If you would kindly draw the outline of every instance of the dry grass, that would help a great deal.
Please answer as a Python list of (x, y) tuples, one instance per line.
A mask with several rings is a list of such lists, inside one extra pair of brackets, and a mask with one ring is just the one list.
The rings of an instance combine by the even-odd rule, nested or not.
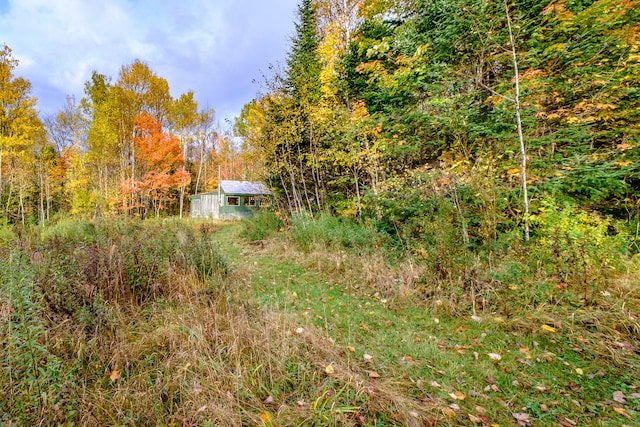
[[(292, 316), (267, 311), (243, 302), (229, 290), (203, 296), (202, 289), (192, 289), (194, 297), (186, 302), (182, 293), (175, 299), (179, 304), (154, 308), (144, 323), (131, 322), (126, 319), (117, 327), (120, 331), (102, 356), (103, 371), (81, 397), (84, 409), (79, 425), (91, 425), (126, 421), (135, 424), (156, 425), (174, 422), (186, 425), (260, 425), (267, 416), (276, 424), (287, 425), (324, 421), (337, 425), (360, 425), (359, 418), (377, 413), (394, 413), (399, 425), (420, 425), (419, 419), (428, 412), (428, 408), (396, 391), (394, 381), (369, 378), (364, 368), (351, 358), (347, 350), (338, 348), (319, 330), (307, 324), (302, 329)], [(192, 278), (184, 278), (183, 289), (198, 283)], [(324, 370), (330, 365), (335, 369), (330, 375)]]

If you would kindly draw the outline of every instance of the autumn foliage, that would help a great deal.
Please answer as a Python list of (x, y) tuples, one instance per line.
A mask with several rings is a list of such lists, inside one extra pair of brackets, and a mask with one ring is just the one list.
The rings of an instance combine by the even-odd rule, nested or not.
[[(149, 113), (143, 112), (135, 116), (134, 123), (136, 135), (133, 139), (135, 150), (135, 159), (142, 176), (140, 180), (132, 178), (124, 182), (121, 188), (121, 202), (123, 208), (143, 208), (146, 212), (151, 208), (157, 217), (166, 206), (168, 201), (174, 197), (175, 190), (189, 184), (191, 180), (191, 174), (184, 169), (184, 156), (178, 137), (163, 132), (161, 123)], [(136, 202), (127, 204), (127, 199), (133, 200)]]

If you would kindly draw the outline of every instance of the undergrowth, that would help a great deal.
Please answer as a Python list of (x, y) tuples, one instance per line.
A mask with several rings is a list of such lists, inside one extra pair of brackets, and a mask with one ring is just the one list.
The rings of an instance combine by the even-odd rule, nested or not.
[(315, 328), (301, 328), (295, 318), (260, 306), (239, 292), (246, 277), (220, 250), (218, 224), (169, 221), (67, 222), (48, 228), (19, 228), (11, 239), (2, 265), (0, 375), (0, 422), (9, 425), (276, 425), (279, 418), (295, 425), (361, 425), (365, 419), (379, 419), (395, 425), (418, 425), (418, 417), (428, 409), (397, 392), (391, 382), (372, 384), (363, 367), (351, 359), (350, 351), (336, 346)]
[(614, 222), (567, 207), (550, 206), (533, 219), (535, 240), (528, 245), (507, 234), (490, 246), (457, 246), (456, 222), (442, 223), (430, 246), (404, 233), (402, 246), (389, 233), (345, 219), (274, 216), (240, 224), (178, 221), (64, 221), (48, 228), (4, 228), (0, 262), (0, 369), (0, 423), (10, 425), (258, 425), (412, 426), (435, 425), (633, 425), (640, 411), (636, 378), (640, 368), (638, 262)]
[[(504, 233), (490, 245), (463, 244), (457, 219), (426, 225), (418, 230), (431, 230), (429, 245), (417, 233), (403, 231), (401, 243), (383, 230), (368, 240), (368, 245), (402, 246), (402, 254), (388, 248), (369, 252), (337, 243), (339, 239), (316, 239), (320, 244), (308, 245), (294, 228), (271, 238), (260, 252), (250, 288), (261, 305), (300, 316), (300, 323), (319, 328), (339, 345), (352, 350), (355, 358), (366, 361), (373, 372), (402, 384), (403, 394), (432, 402), (434, 409), (421, 421), (427, 425), (508, 425), (522, 421), (522, 425), (634, 425), (640, 412), (640, 394), (635, 379), (640, 369), (640, 296), (638, 292), (639, 259), (631, 250), (623, 227), (609, 219), (570, 207), (545, 203), (533, 219), (534, 239), (526, 245), (517, 233)], [(326, 229), (327, 219), (305, 220), (305, 236), (322, 236)], [(330, 235), (340, 236), (356, 225), (333, 221)], [(367, 226), (362, 233), (376, 234)]]

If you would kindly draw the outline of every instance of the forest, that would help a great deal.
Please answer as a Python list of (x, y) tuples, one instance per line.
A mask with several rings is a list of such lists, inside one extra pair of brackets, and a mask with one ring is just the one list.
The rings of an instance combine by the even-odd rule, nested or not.
[[(122, 67), (114, 78), (93, 70), (80, 100), (70, 95), (57, 115), (41, 116), (29, 82), (16, 74), (18, 64), (9, 45), (0, 49), (0, 384), (0, 422), (9, 425), (185, 425), (507, 426), (562, 425), (630, 426), (640, 419), (640, 147), (640, 0), (299, 0), (287, 60), (264, 71), (259, 91), (226, 132), (219, 128), (213, 109), (199, 106), (192, 91), (172, 98), (168, 82), (140, 59)], [(274, 204), (250, 219), (231, 223), (189, 219), (189, 195), (216, 189), (219, 179), (263, 180), (273, 192)]]
[(620, 220), (632, 229), (638, 225), (638, 13), (635, 1), (518, 1), (510, 3), (487, 1), (354, 1), (302, 1), (286, 64), (275, 64), (264, 78), (260, 94), (246, 105), (234, 124), (233, 135), (215, 128), (213, 109), (200, 109), (191, 91), (172, 100), (168, 82), (139, 60), (122, 67), (115, 81), (95, 70), (85, 85), (85, 96), (79, 101), (70, 96), (58, 115), (39, 117), (29, 82), (12, 74), (17, 65), (9, 46), (3, 46), (1, 64), (3, 104), (0, 113), (0, 212), (5, 223), (42, 223), (65, 213), (87, 218), (123, 215), (144, 217), (186, 214), (185, 196), (216, 188), (218, 165), (226, 179), (263, 179), (278, 192), (282, 208), (291, 212), (331, 212), (342, 216), (383, 222), (379, 226), (402, 236), (406, 225), (428, 215), (425, 204), (450, 197), (459, 218), (463, 240), (475, 244), (489, 244), (501, 233), (530, 226), (546, 204), (568, 205)]

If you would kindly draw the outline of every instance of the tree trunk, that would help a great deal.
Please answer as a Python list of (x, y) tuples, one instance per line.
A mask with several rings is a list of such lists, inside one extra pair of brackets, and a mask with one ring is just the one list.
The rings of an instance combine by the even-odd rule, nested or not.
[(312, 158), (312, 168), (311, 170), (314, 183), (314, 187), (316, 200), (316, 204), (318, 208), (318, 212), (322, 210), (322, 204), (320, 198), (319, 188), (320, 182), (318, 173), (317, 168), (317, 160), (314, 141), (313, 122), (310, 121), (309, 125), (310, 127), (310, 150)]
[(527, 188), (527, 160), (522, 128), (519, 94), (520, 90), (519, 85), (519, 74), (516, 50), (511, 21), (507, 0), (505, 0), (504, 4), (507, 19), (513, 64), (515, 76), (515, 92), (514, 96), (516, 120), (517, 120), (517, 128), (520, 148), (521, 162), (521, 173), (523, 197), (523, 202), (524, 240), (528, 242), (530, 237), (529, 222), (529, 204)]
[(21, 222), (24, 227), (25, 224), (25, 219), (24, 204), (23, 191), (23, 187), (22, 182), (21, 182), (19, 190), (19, 202), (20, 206)]
[(464, 216), (459, 201), (456, 188), (452, 185), (450, 188), (451, 195), (461, 224), (463, 240), (464, 243), (467, 247), (469, 244), (469, 237)]
[(298, 161), (300, 170), (300, 174), (303, 186), (304, 194), (309, 209), (309, 213), (313, 213), (313, 211), (312, 206), (310, 201), (307, 187), (306, 182), (304, 170), (304, 165), (303, 165), (301, 152), (299, 144), (297, 144), (298, 156)]
[(44, 226), (45, 215), (44, 204), (44, 185), (43, 172), (41, 169), (39, 172), (39, 218), (40, 224)]
[(357, 199), (358, 218), (359, 217), (361, 217), (362, 212), (361, 205), (361, 201), (359, 185), (359, 179), (357, 171), (357, 168), (354, 166), (353, 172), (354, 170), (355, 187)]
[(195, 193), (197, 194), (199, 190), (199, 185), (202, 172), (203, 168), (203, 164), (205, 160), (205, 147), (206, 141), (203, 137), (203, 141), (201, 147), (199, 164), (197, 176), (195, 189)]

